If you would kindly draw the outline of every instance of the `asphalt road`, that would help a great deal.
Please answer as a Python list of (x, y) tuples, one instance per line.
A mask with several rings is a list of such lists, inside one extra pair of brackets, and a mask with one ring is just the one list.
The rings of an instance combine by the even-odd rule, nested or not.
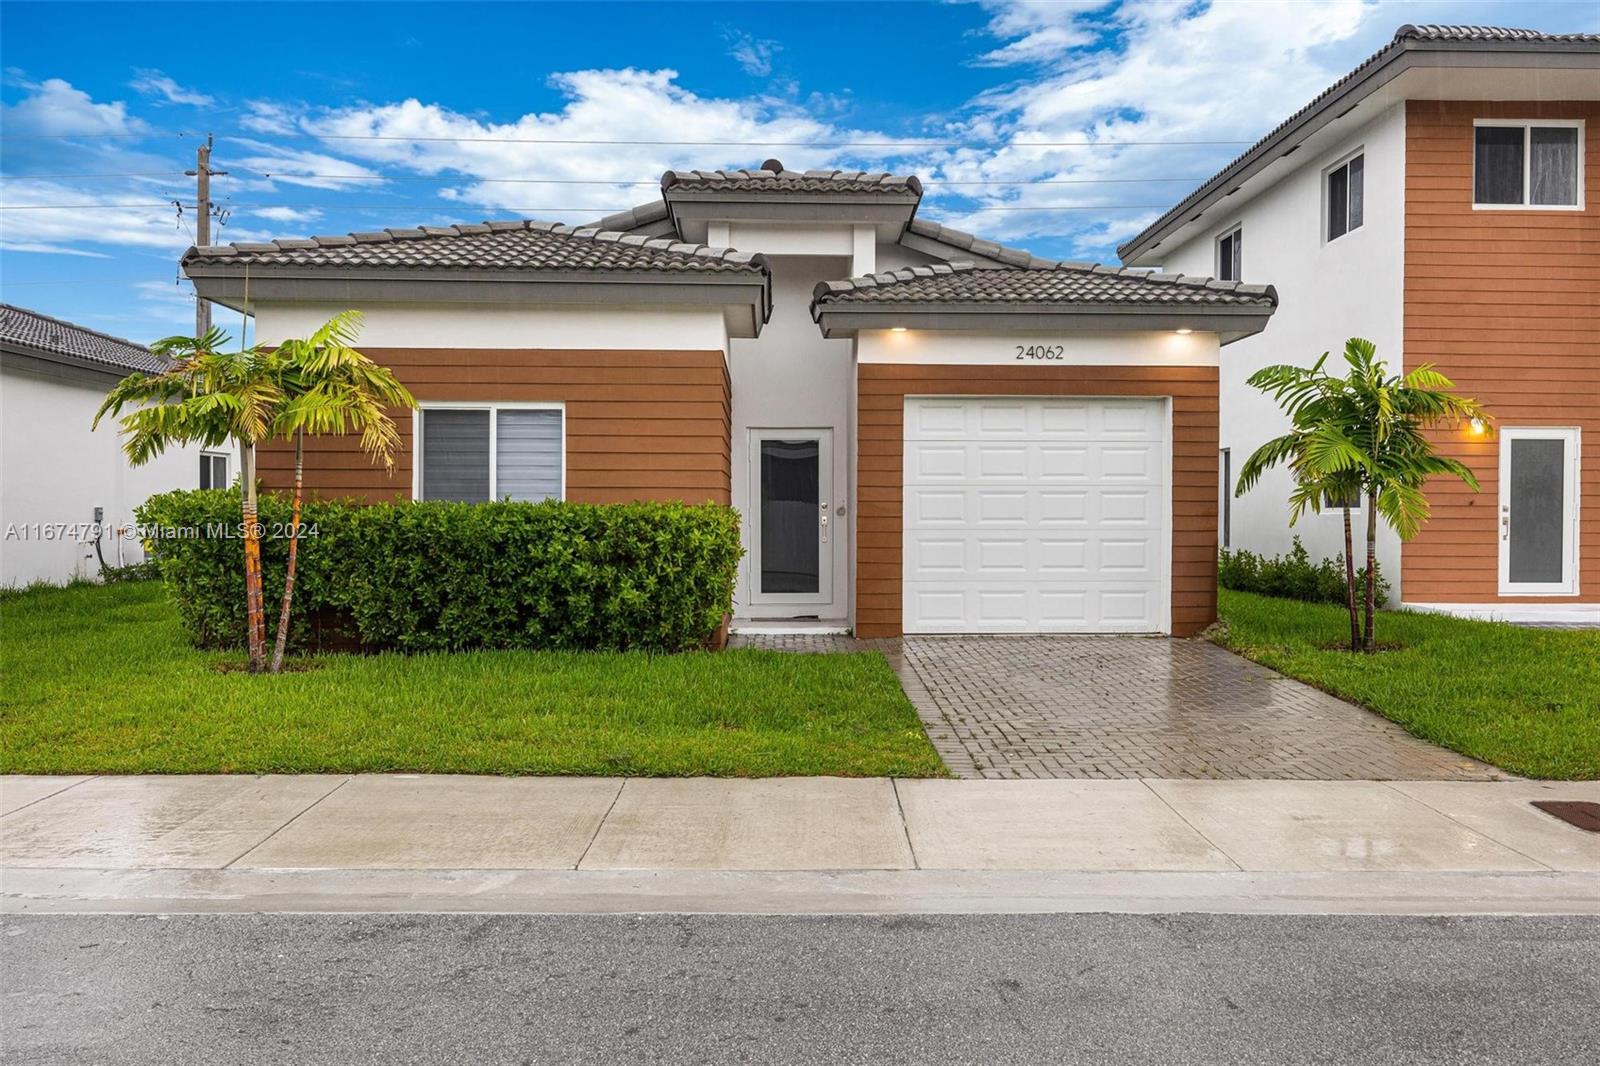
[(1600, 1048), (1600, 919), (1157, 915), (1046, 915), (901, 917), (241, 915), (237, 916), (31, 916), (0, 919), (0, 1056), (7, 1064), (448, 1063), (1071, 1063), (1578, 1063)]

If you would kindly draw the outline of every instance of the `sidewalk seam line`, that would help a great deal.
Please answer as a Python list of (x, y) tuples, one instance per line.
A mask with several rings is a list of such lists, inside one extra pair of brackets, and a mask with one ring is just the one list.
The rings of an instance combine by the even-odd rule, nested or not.
[(627, 785), (631, 779), (623, 778), (606, 810), (597, 824), (596, 828), (572, 868), (575, 872), (580, 869), (582, 864), (604, 827)]
[(1536, 857), (1528, 854), (1488, 833), (1468, 825), (1423, 799), (1408, 794), (1397, 788), (1392, 781), (1378, 782), (1403, 798), (1418, 803), (1467, 831), (1491, 841), (1551, 872), (1565, 872), (1558, 868), (1547, 864)]
[(95, 774), (86, 776), (81, 780), (74, 782), (44, 796), (39, 797), (12, 810), (4, 812), (0, 817), (9, 817), (44, 801), (108, 775)]
[(1139, 783), (1208, 845), (1222, 855), (1238, 872), (1246, 872), (1244, 867), (1230, 854), (1185, 817), (1169, 800), (1151, 786), (1148, 778), (1139, 778)]
[(895, 799), (903, 834), (912, 862), (912, 868), (916, 870), (922, 869), (911, 837), (902, 799), (898, 790), (898, 780), (891, 777), (890, 782)]
[(347, 775), (338, 784), (268, 833), (265, 837), (251, 845), (219, 869), (226, 870), (231, 869), (235, 864), (272, 839), (318, 805), (348, 784), (353, 779), (353, 775)]

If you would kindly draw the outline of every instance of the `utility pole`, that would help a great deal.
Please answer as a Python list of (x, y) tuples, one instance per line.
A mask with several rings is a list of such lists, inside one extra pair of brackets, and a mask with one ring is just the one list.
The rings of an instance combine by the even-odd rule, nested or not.
[[(197, 225), (196, 240), (197, 246), (203, 247), (210, 244), (211, 205), (210, 200), (210, 178), (214, 175), (227, 175), (225, 171), (211, 170), (210, 160), (214, 139), (209, 133), (205, 142), (198, 146), (196, 169), (186, 172), (186, 176), (195, 176), (197, 180)], [(210, 302), (196, 295), (196, 337), (204, 336), (211, 327)]]

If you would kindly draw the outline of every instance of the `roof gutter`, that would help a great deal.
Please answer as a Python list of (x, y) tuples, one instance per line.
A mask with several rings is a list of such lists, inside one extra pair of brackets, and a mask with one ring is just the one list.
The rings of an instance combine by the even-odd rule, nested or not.
[(1196, 219), (1243, 184), (1297, 148), (1303, 138), (1327, 122), (1340, 116), (1391, 81), (1411, 69), (1515, 67), (1529, 56), (1537, 56), (1542, 67), (1581, 67), (1593, 64), (1593, 57), (1600, 54), (1600, 45), (1586, 42), (1468, 41), (1443, 41), (1399, 37), (1373, 56), (1342, 82), (1273, 131), (1128, 242), (1118, 247), (1118, 258), (1131, 265), (1162, 242), (1171, 232)]

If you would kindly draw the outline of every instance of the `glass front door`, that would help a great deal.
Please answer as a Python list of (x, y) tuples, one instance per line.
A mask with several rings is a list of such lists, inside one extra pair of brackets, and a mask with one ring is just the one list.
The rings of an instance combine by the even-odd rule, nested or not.
[(1502, 428), (1500, 451), (1500, 583), (1502, 594), (1575, 594), (1578, 433), (1577, 429)]
[(828, 431), (765, 430), (752, 432), (751, 450), (753, 511), (752, 562), (753, 601), (757, 603), (799, 603), (819, 605), (832, 602), (831, 556), (834, 537), (831, 492), (831, 451)]

